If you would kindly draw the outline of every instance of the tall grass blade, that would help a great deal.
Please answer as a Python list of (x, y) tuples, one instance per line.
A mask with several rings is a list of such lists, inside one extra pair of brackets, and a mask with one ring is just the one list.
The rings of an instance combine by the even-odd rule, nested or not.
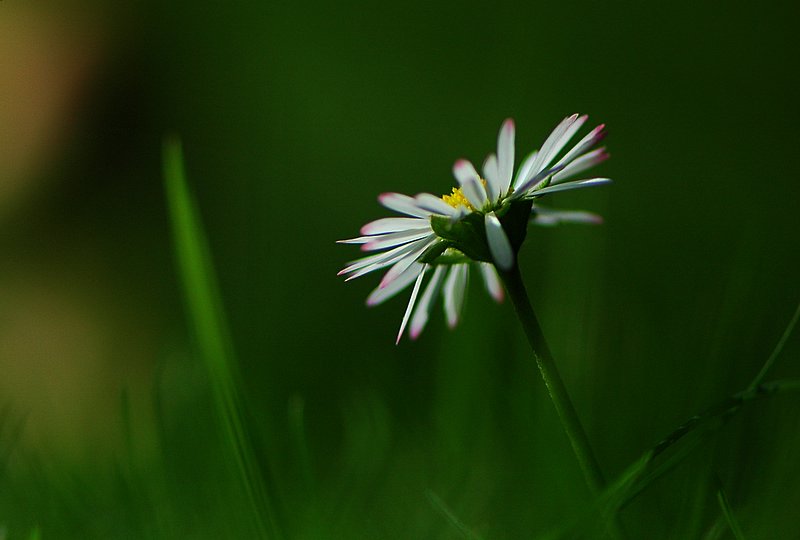
[(209, 252), (195, 204), (187, 185), (181, 143), (177, 138), (165, 138), (163, 150), (163, 172), (179, 275), (183, 289), (189, 323), (196, 337), (199, 351), (208, 372), (216, 411), (226, 450), (238, 476), (238, 480), (248, 503), (247, 513), (258, 539), (280, 539), (277, 525), (243, 420), (241, 397), (239, 393), (240, 377), (226, 323)]
[(426, 496), (431, 504), (466, 540), (482, 540), (482, 537), (475, 532), (460, 520), (452, 511), (441, 498), (432, 491), (426, 491)]
[(720, 479), (717, 477), (718, 488), (716, 494), (717, 499), (727, 523), (736, 540), (745, 540), (744, 535), (730, 505), (730, 503), (723, 485)]
[[(734, 395), (704, 412), (689, 419), (649, 450), (644, 453), (641, 458), (627, 468), (601, 495), (600, 500), (607, 513), (622, 509), (661, 476), (681, 463), (701, 441), (704, 434), (720, 427), (726, 419), (738, 412), (746, 403), (784, 392), (800, 392), (800, 380), (791, 379), (774, 381), (760, 384), (754, 388), (745, 390)], [(680, 442), (685, 443), (665, 459), (660, 460), (656, 465), (656, 459)]]
[(753, 390), (760, 384), (782, 351), (788, 339), (792, 333), (800, 318), (800, 303), (799, 303), (794, 314), (783, 333), (777, 344), (757, 375), (753, 379), (747, 389), (748, 390)]

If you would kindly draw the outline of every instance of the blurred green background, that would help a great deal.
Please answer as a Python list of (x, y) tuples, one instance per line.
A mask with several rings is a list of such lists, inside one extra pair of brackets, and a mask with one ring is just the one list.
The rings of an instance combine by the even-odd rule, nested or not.
[[(386, 213), (375, 201), (381, 191), (449, 193), (452, 165), (460, 156), (482, 163), (504, 117), (516, 118), (518, 155), (538, 147), (559, 119), (578, 111), (608, 125), (611, 159), (596, 171), (615, 180), (612, 186), (553, 196), (551, 206), (592, 210), (606, 217), (604, 226), (531, 229), (520, 260), (533, 303), (607, 477), (613, 478), (685, 419), (745, 387), (769, 355), (800, 300), (798, 132), (797, 7), (791, 3), (498, 2), (494, 4), (433, 2), (30, 2), (0, 1), (0, 538), (255, 538), (214, 410), (209, 381), (183, 307), (161, 171), (161, 142), (167, 132), (181, 135), (190, 185), (201, 213), (241, 374), (245, 419), (280, 538), (537, 538), (555, 532), (574, 539), (599, 534), (584, 521), (591, 499), (509, 304), (494, 305), (474, 281), (461, 326), (451, 333), (437, 315), (417, 342), (392, 343), (408, 296), (368, 310), (363, 300), (378, 281), (374, 275), (345, 284), (335, 274), (358, 250), (333, 243)], [(714, 495), (718, 475), (746, 538), (800, 538), (800, 397), (787, 393), (747, 406), (621, 512), (630, 538), (731, 538)], [(800, 337), (792, 337), (768, 379), (799, 377)], [(472, 534), (447, 520), (436, 500), (442, 500)]]

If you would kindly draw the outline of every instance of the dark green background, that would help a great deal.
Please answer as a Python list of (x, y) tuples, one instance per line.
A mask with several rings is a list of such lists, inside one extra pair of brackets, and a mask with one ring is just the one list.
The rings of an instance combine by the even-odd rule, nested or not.
[[(80, 469), (56, 497), (46, 480), (10, 473), (14, 496), (0, 496), (0, 524), (9, 523), (9, 539), (38, 524), (45, 538), (244, 537), (222, 480), (202, 368), (193, 364), (173, 264), (159, 162), (162, 135), (172, 131), (183, 138), (188, 175), (204, 220), (244, 378), (250, 418), (287, 538), (459, 538), (458, 531), (437, 513), (424, 494), (431, 489), (467, 524), (487, 539), (530, 538), (568, 524), (591, 500), (508, 303), (496, 307), (473, 281), (461, 326), (450, 333), (438, 311), (418, 342), (393, 343), (407, 296), (370, 310), (363, 305), (377, 275), (345, 284), (335, 274), (358, 250), (333, 241), (356, 235), (361, 224), (386, 214), (375, 199), (383, 191), (446, 193), (454, 183), (450, 166), (460, 156), (482, 163), (504, 118), (516, 119), (518, 156), (540, 145), (560, 118), (577, 111), (608, 125), (611, 159), (596, 171), (615, 180), (610, 186), (551, 197), (550, 205), (601, 212), (604, 226), (531, 229), (521, 256), (522, 273), (568, 387), (608, 477), (613, 477), (685, 419), (746, 386), (774, 347), (800, 298), (798, 204), (797, 10), (789, 3), (498, 2), (494, 4), (430, 2), (174, 2), (144, 4), (112, 14), (114, 46), (81, 111), (67, 155), (52, 167), (59, 191), (31, 213), (18, 216), (3, 241), (11, 257), (51, 229), (98, 238), (90, 255), (111, 261), (121, 294), (152, 315), (150, 331), (162, 351), (141, 363), (167, 367), (161, 448), (167, 457), (164, 493), (152, 494), (150, 464), (123, 475), (138, 487), (120, 488), (97, 471)], [(709, 478), (719, 474), (747, 538), (793, 538), (799, 529), (800, 446), (798, 397), (787, 394), (749, 407), (701, 445), (691, 457), (622, 513), (632, 538), (702, 538), (721, 514)], [(286, 411), (302, 399), (312, 470), (305, 477)], [(796, 336), (769, 378), (798, 377)], [(165, 499), (176, 507), (166, 518), (154, 519)], [(36, 212), (50, 217), (37, 227), (29, 221)], [(73, 480), (91, 495), (77, 497)], [(37, 459), (58, 462), (51, 452)]]

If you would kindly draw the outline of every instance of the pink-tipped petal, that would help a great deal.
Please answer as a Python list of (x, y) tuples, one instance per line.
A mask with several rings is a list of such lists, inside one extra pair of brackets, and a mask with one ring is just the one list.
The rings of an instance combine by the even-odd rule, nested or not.
[(514, 189), (516, 190), (534, 175), (533, 170), (533, 166), (539, 153), (538, 150), (530, 153), (521, 164), (514, 181)]
[(542, 170), (537, 174), (532, 176), (518, 187), (514, 193), (515, 197), (522, 197), (533, 191), (540, 189), (549, 178), (562, 170), (565, 165), (559, 165)]
[(499, 220), (493, 211), (485, 215), (485, 227), (489, 248), (495, 263), (501, 270), (508, 270), (513, 266), (514, 260), (514, 254), (507, 236)]
[(549, 150), (548, 154), (543, 159), (542, 168), (547, 168), (550, 164), (577, 132), (587, 120), (588, 116), (584, 115), (579, 117), (567, 127), (558, 139), (554, 141), (553, 145)]
[(570, 210), (558, 210), (537, 206), (534, 209), (535, 215), (533, 221), (534, 224), (544, 226), (552, 226), (564, 223), (589, 224), (595, 225), (603, 223), (603, 218), (596, 214), (584, 211)]
[(415, 199), (407, 195), (396, 193), (384, 193), (378, 196), (379, 202), (385, 207), (391, 210), (412, 216), (424, 218), (429, 216), (431, 212), (418, 207)]
[(432, 302), (439, 289), (446, 270), (445, 266), (440, 265), (435, 268), (434, 273), (424, 291), (415, 310), (410, 322), (409, 334), (412, 340), (416, 340), (426, 325), (429, 318), (430, 308)]
[(379, 288), (385, 288), (410, 266), (426, 249), (435, 243), (438, 239), (434, 238), (429, 240), (420, 240), (411, 245), (416, 246), (404, 256), (397, 261), (384, 276), (379, 285)]
[(531, 195), (538, 196), (564, 191), (586, 187), (606, 184), (611, 182), (611, 179), (607, 178), (592, 178), (590, 179), (566, 182), (550, 186), (537, 190), (531, 192)]
[(480, 267), (481, 271), (487, 291), (497, 302), (502, 302), (504, 299), (504, 290), (496, 270), (492, 264), (488, 263), (480, 263)]
[(421, 218), (382, 218), (366, 224), (360, 230), (361, 234), (366, 235), (370, 235), (390, 233), (405, 231), (413, 229), (421, 229), (430, 228), (430, 220)]
[(483, 165), (483, 169), (484, 177), (487, 182), (487, 186), (488, 196), (491, 201), (496, 201), (503, 192), (499, 179), (498, 166), (497, 158), (495, 154), (490, 154), (485, 161)]
[(362, 251), (372, 251), (390, 248), (424, 238), (428, 236), (433, 236), (432, 232), (425, 230), (414, 230), (410, 231), (405, 231), (378, 236), (367, 237), (371, 239), (360, 247)]
[(383, 253), (368, 256), (349, 262), (347, 267), (340, 271), (338, 275), (357, 272), (346, 279), (349, 280), (364, 274), (392, 264), (404, 257), (420, 245), (426, 241), (424, 239), (397, 247)]
[(354, 238), (351, 239), (337, 240), (336, 243), (343, 244), (363, 244), (368, 242), (374, 240), (375, 237), (371, 236), (362, 236)]
[(553, 176), (552, 183), (560, 183), (608, 159), (610, 156), (603, 147), (597, 149), (584, 154), (571, 161), (558, 173)]
[(465, 196), (472, 206), (477, 209), (481, 209), (487, 202), (487, 195), (479, 176), (472, 164), (468, 161), (463, 159), (455, 162), (453, 169), (454, 174)]
[(453, 217), (458, 216), (458, 211), (447, 203), (440, 197), (427, 193), (420, 193), (415, 196), (416, 201), (418, 206), (423, 209), (428, 210), (433, 213)]
[(508, 190), (511, 184), (515, 155), (515, 127), (513, 119), (506, 119), (501, 127), (498, 137), (497, 148), (498, 170), (498, 179), (501, 193), (505, 194)]
[(451, 267), (443, 287), (444, 307), (448, 325), (452, 329), (457, 325), (459, 320), (465, 294), (468, 277), (468, 264), (456, 264)]
[(532, 174), (536, 175), (546, 168), (558, 152), (568, 141), (577, 130), (585, 121), (586, 117), (579, 117), (578, 114), (574, 114), (561, 121), (551, 133), (542, 146), (532, 168)]
[(402, 274), (388, 286), (384, 288), (375, 288), (368, 296), (365, 303), (370, 307), (378, 305), (393, 297), (409, 286), (418, 275), (423, 265), (420, 263), (414, 263)]
[(606, 134), (605, 129), (605, 124), (601, 124), (595, 128), (576, 144), (558, 163), (566, 165), (588, 150), (604, 138)]
[(396, 345), (398, 345), (407, 324), (415, 303), (421, 284), (422, 283), (427, 265), (423, 265), (421, 270), (417, 278), (401, 323), (401, 325), (396, 340)]

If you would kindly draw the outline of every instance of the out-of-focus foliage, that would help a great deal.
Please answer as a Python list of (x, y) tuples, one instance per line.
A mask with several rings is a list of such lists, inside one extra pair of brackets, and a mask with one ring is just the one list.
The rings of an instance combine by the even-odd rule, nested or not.
[[(516, 119), (518, 149), (535, 149), (561, 117), (577, 111), (608, 124), (611, 159), (597, 171), (616, 180), (612, 186), (552, 196), (554, 207), (592, 209), (607, 219), (603, 226), (531, 229), (521, 255), (522, 271), (558, 364), (608, 477), (614, 478), (684, 420), (744, 388), (767, 358), (800, 300), (798, 204), (796, 70), (790, 68), (797, 45), (796, 8), (780, 2), (762, 6), (580, 2), (410, 3), (173, 2), (40, 4), (0, 1), (0, 409), (0, 538), (234, 538), (248, 535), (205, 367), (182, 305), (161, 175), (161, 143), (166, 132), (181, 135), (189, 184), (201, 214), (243, 380), (240, 388), (251, 445), (284, 538), (532, 538), (558, 531), (590, 537), (598, 531), (587, 491), (509, 304), (496, 306), (482, 294), (470, 294), (461, 326), (452, 332), (435, 316), (419, 341), (393, 345), (405, 298), (368, 310), (362, 302), (378, 279), (363, 278), (345, 285), (335, 274), (358, 250), (333, 244), (384, 213), (374, 198), (383, 191), (449, 193), (452, 162), (463, 156), (479, 163), (494, 148), (497, 127), (506, 116)], [(694, 445), (669, 471), (620, 511), (630, 538), (730, 538), (728, 511), (746, 538), (790, 538), (799, 529), (800, 395), (786, 393), (752, 402)], [(797, 378), (798, 336), (789, 339), (769, 378)]]

